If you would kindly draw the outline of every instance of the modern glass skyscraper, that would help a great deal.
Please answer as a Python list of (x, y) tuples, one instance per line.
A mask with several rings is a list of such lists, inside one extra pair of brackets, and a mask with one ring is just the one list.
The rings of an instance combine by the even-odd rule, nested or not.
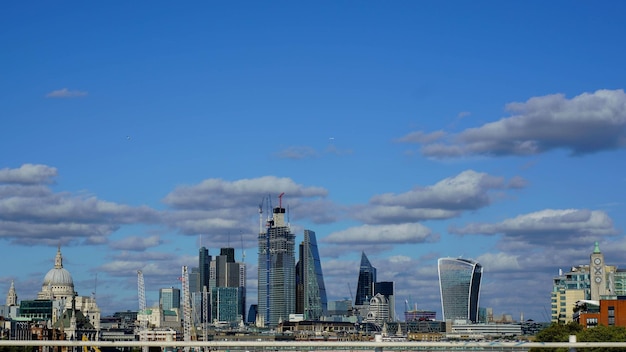
[(274, 208), (272, 216), (266, 223), (266, 228), (264, 232), (260, 232), (258, 238), (258, 315), (263, 318), (263, 322), (266, 326), (275, 327), (280, 320), (287, 321), (290, 315), (296, 312), (295, 268), (295, 236), (291, 231), (289, 226), (285, 221), (285, 209), (280, 206)]
[(373, 297), (374, 293), (374, 285), (376, 281), (376, 268), (373, 267), (364, 252), (362, 252), (358, 281), (357, 286), (357, 290), (355, 300), (355, 305), (358, 306), (362, 305), (368, 302)]
[[(245, 266), (243, 263), (235, 262), (235, 251), (233, 247), (220, 248), (220, 255), (215, 257), (213, 265), (215, 269), (215, 286), (211, 288), (212, 319), (224, 322), (237, 322), (240, 320), (245, 320)], [(230, 287), (232, 290), (225, 289)]]
[(180, 289), (172, 287), (170, 288), (161, 288), (159, 291), (159, 304), (163, 310), (171, 310), (175, 308), (179, 309), (181, 300)]
[(327, 312), (327, 299), (320, 259), (316, 239), (315, 232), (310, 230), (304, 230), (304, 239), (299, 248), (299, 260), (296, 266), (296, 313), (303, 314), (305, 320), (318, 320)]
[(208, 295), (204, 292), (210, 293), (211, 288), (209, 284), (210, 275), (210, 271), (211, 257), (207, 248), (201, 247), (199, 250), (199, 265), (198, 269), (199, 273), (198, 275), (199, 283), (199, 292), (197, 296), (201, 303), (197, 310), (199, 313), (200, 321), (208, 323), (211, 321), (210, 312), (210, 301), (204, 296)]
[(208, 290), (210, 289), (209, 284), (209, 278), (210, 276), (209, 271), (210, 267), (211, 257), (207, 248), (201, 247), (199, 250), (199, 266), (200, 288), (201, 292), (205, 286)]
[(477, 262), (468, 259), (456, 258), (440, 258), (438, 261), (438, 268), (442, 306), (442, 313), (444, 321), (451, 320), (468, 320), (474, 322), (478, 322), (478, 312), (480, 284), (482, 275), (482, 266)]

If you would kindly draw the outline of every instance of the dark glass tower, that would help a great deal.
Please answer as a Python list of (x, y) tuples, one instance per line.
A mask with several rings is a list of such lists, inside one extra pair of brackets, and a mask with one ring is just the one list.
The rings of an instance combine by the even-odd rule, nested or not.
[[(210, 275), (210, 269), (211, 257), (207, 248), (201, 247), (199, 250), (199, 268), (198, 266), (199, 274), (198, 276), (199, 280), (200, 297), (205, 296), (204, 292), (210, 293), (210, 287), (209, 283)], [(200, 312), (207, 312), (206, 317), (202, 314), (200, 314), (200, 321), (204, 322), (206, 318), (206, 322), (211, 322), (210, 312), (209, 308), (210, 304), (208, 300), (204, 300), (200, 298), (201, 303), (200, 306)], [(206, 307), (204, 306), (206, 303)]]
[(357, 286), (357, 290), (354, 304), (358, 306), (368, 302), (369, 299), (373, 296), (374, 292), (374, 284), (376, 281), (376, 268), (373, 267), (363, 251), (362, 254)]
[(304, 314), (304, 320), (318, 320), (327, 312), (327, 299), (324, 281), (315, 233), (310, 230), (304, 230), (304, 239), (299, 248), (299, 260), (296, 266), (296, 313)]
[(199, 267), (200, 291), (205, 287), (209, 290), (210, 267), (211, 257), (207, 248), (201, 247), (199, 250)]
[(440, 258), (438, 261), (438, 267), (442, 305), (442, 313), (444, 321), (451, 320), (468, 320), (472, 322), (478, 322), (479, 293), (482, 274), (482, 266), (477, 262), (468, 259), (456, 258)]

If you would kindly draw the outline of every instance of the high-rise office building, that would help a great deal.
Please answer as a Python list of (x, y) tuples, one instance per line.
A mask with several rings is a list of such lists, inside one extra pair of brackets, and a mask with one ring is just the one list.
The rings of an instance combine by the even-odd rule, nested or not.
[(388, 307), (388, 315), (387, 317), (388, 321), (395, 321), (395, 303), (394, 286), (394, 282), (390, 281), (385, 281), (381, 282), (376, 282), (374, 285), (374, 295), (379, 294), (383, 295), (387, 301)]
[(444, 321), (451, 320), (464, 320), (474, 322), (478, 322), (478, 311), (480, 284), (482, 276), (482, 266), (476, 261), (460, 258), (440, 258), (438, 261), (438, 268), (442, 306), (442, 313)]
[(376, 281), (376, 268), (373, 267), (364, 252), (362, 252), (359, 274), (358, 279), (356, 295), (355, 300), (355, 305), (360, 306), (368, 303), (374, 294), (374, 285)]
[(285, 221), (285, 209), (282, 205), (272, 210), (272, 216), (266, 223), (265, 231), (260, 231), (258, 238), (258, 315), (262, 320), (262, 324), (273, 327), (277, 325), (280, 320), (287, 321), (290, 314), (295, 313), (296, 292), (295, 287), (295, 236), (291, 231), (290, 226)]
[(222, 322), (237, 322), (241, 320), (245, 320), (245, 263), (240, 263), (235, 261), (235, 249), (229, 248), (220, 248), (220, 255), (215, 257), (211, 267), (214, 268), (214, 280), (215, 285), (211, 290), (212, 316), (214, 320)]
[(199, 267), (193, 267), (192, 269), (191, 267), (191, 271), (189, 274), (189, 289), (191, 293), (200, 292), (201, 292)]
[(246, 317), (241, 302), (244, 302), (243, 294), (244, 294), (243, 288), (237, 287), (213, 287), (211, 293), (211, 301), (212, 315), (214, 322), (223, 323), (237, 323)]
[(310, 230), (304, 230), (304, 239), (299, 248), (299, 260), (296, 266), (296, 313), (303, 314), (305, 320), (318, 320), (327, 312), (327, 299), (325, 286), (317, 244), (315, 232)]
[(209, 281), (210, 281), (210, 268), (212, 259), (207, 248), (201, 247), (199, 250), (199, 267), (198, 265), (199, 290), (198, 294), (194, 295), (194, 302), (200, 302), (200, 306), (194, 306), (195, 316), (199, 317), (200, 322), (204, 322), (208, 323), (211, 322), (210, 311), (210, 301), (208, 298), (211, 288)]
[(207, 248), (201, 247), (199, 251), (199, 267), (200, 287), (200, 291), (202, 291), (204, 286), (205, 288), (210, 289), (209, 281), (210, 277), (210, 269), (211, 257)]
[(234, 248), (221, 248), (220, 255), (215, 257), (215, 276), (216, 280), (215, 287), (239, 287), (240, 285), (239, 275), (240, 275), (239, 263), (235, 262), (234, 253)]
[(180, 289), (172, 287), (168, 288), (161, 288), (159, 291), (159, 304), (162, 309), (165, 310), (179, 309), (181, 300)]

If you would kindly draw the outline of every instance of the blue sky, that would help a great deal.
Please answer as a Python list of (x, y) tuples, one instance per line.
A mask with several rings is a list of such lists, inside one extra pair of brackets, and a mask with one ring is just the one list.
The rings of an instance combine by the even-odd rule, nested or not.
[(95, 291), (104, 314), (137, 308), (136, 269), (143, 269), (149, 305), (155, 302), (160, 287), (179, 286), (181, 265), (195, 266), (200, 244), (215, 254), (223, 245), (245, 250), (248, 269), (249, 303), (256, 303), (258, 204), (264, 196), (283, 193), (292, 226), (301, 242), (304, 228), (316, 231), (330, 299), (344, 299), (355, 290), (361, 251), (366, 253), (382, 281), (395, 281), (399, 315), (406, 300), (441, 314), (436, 263), (441, 256), (472, 258), (484, 265), (481, 306), (494, 308), (494, 313), (549, 320), (551, 280), (558, 270), (586, 262), (596, 240), (609, 263), (624, 267), (626, 107), (623, 2), (499, 1), (349, 1), (115, 2), (16, 2), (0, 4), (0, 236), (5, 264), (0, 272), (0, 292), (7, 292), (13, 279), (20, 299), (34, 299), (59, 245), (81, 296)]

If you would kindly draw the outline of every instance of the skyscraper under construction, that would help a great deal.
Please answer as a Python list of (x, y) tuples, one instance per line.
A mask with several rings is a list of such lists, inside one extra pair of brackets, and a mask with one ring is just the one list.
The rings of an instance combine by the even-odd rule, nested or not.
[[(264, 325), (272, 327), (277, 326), (280, 320), (287, 321), (290, 315), (296, 312), (295, 300), (296, 296), (295, 281), (295, 235), (291, 231), (289, 224), (285, 222), (285, 210), (282, 206), (282, 193), (279, 197), (280, 205), (272, 209), (272, 213), (265, 223), (265, 229), (261, 228), (258, 237), (258, 317), (262, 319)], [(262, 205), (259, 210), (262, 211)]]

